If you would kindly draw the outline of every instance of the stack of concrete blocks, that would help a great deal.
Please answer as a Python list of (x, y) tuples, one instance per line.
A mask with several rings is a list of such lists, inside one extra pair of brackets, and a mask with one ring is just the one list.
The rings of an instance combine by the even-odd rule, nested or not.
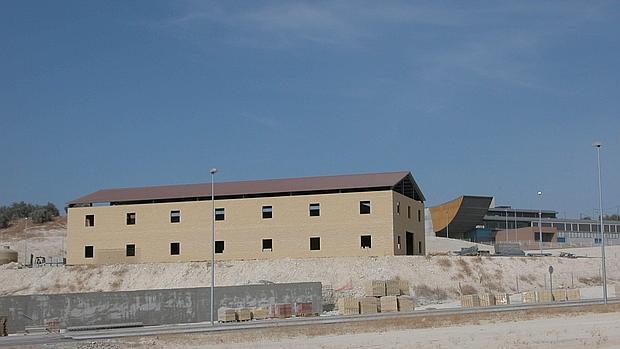
[(580, 290), (578, 289), (567, 289), (566, 292), (567, 300), (570, 301), (577, 301), (581, 299)]
[(510, 298), (508, 294), (506, 293), (498, 293), (500, 294), (495, 294), (495, 299), (496, 305), (509, 305), (510, 303)]
[(479, 296), (480, 302), (480, 306), (485, 307), (491, 306), (495, 306), (496, 304), (496, 300), (495, 295), (491, 294), (482, 294), (480, 295)]
[(398, 312), (398, 300), (397, 296), (385, 296), (380, 298), (380, 306), (381, 312)]
[(553, 296), (551, 291), (546, 290), (542, 290), (537, 292), (537, 298), (539, 303), (545, 303), (552, 302), (553, 300)]
[(400, 280), (396, 280), (392, 279), (394, 280), (388, 280), (385, 282), (386, 286), (386, 296), (397, 296), (401, 295), (401, 289)]
[(534, 303), (538, 302), (537, 293), (538, 292), (532, 291), (522, 292), (522, 303), (527, 304)]
[(373, 280), (368, 283), (367, 283), (365, 291), (366, 296), (371, 297), (381, 297), (386, 295), (386, 285), (385, 281), (379, 280)]
[(552, 292), (553, 296), (553, 300), (557, 302), (563, 302), (567, 300), (567, 293), (566, 289), (554, 289)]
[(414, 311), (415, 307), (415, 302), (414, 298), (406, 295), (402, 296), (397, 297), (398, 307), (398, 311), (403, 312), (409, 312)]
[(615, 297), (620, 297), (620, 284), (615, 284), (614, 287)]
[(480, 299), (478, 295), (462, 295), (461, 298), (461, 307), (466, 308), (480, 307)]
[(251, 309), (251, 315), (252, 319), (260, 320), (265, 319), (267, 319), (269, 316), (269, 310), (266, 308), (260, 307), (256, 307)]
[(218, 309), (218, 321), (221, 322), (233, 322), (237, 320), (236, 318), (236, 314), (235, 309), (232, 308), (222, 307)]
[(0, 337), (7, 336), (8, 336), (7, 325), (7, 317), (3, 316), (0, 316)]
[(313, 309), (312, 302), (298, 302), (296, 303), (295, 304), (295, 316), (300, 317), (304, 317), (318, 315), (313, 312)]
[(359, 304), (360, 314), (371, 314), (378, 313), (380, 304), (379, 302), (379, 298), (373, 297), (363, 297), (359, 299)]
[(341, 315), (357, 315), (361, 312), (359, 308), (360, 304), (358, 300), (352, 297), (344, 297), (338, 299), (337, 304), (338, 313)]
[(410, 286), (408, 281), (406, 280), (398, 280), (399, 283), (400, 295), (410, 295)]
[(292, 315), (292, 305), (288, 303), (276, 303), (278, 304), (274, 304), (270, 305), (270, 318), (290, 318)]
[(235, 309), (235, 315), (236, 321), (247, 321), (251, 320), (251, 310), (248, 308), (239, 308)]

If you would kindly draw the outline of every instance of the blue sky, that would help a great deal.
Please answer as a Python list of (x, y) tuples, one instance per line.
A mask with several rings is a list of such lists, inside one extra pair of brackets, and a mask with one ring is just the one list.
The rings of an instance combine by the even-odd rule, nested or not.
[(6, 1), (0, 13), (0, 145), (3, 150), (0, 165), (0, 205), (20, 200), (63, 205), (66, 201), (101, 188), (201, 182), (209, 180), (209, 167), (220, 167), (219, 181), (382, 171), (411, 170), (432, 206), (462, 194), (497, 196), (497, 202), (522, 207), (538, 207), (537, 190), (544, 190), (543, 206), (569, 216), (589, 214), (597, 207), (595, 153), (590, 144), (596, 139), (603, 141), (603, 172), (605, 209), (615, 213), (620, 203), (620, 110), (620, 3), (612, 1), (417, 2), (335, 1), (287, 2), (127, 1)]

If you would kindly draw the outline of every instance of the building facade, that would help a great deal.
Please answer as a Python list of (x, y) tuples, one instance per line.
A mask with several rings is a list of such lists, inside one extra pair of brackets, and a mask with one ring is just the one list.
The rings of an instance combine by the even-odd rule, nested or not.
[[(424, 226), (424, 197), (409, 172), (387, 173), (219, 183), (215, 183), (215, 238), (216, 260), (227, 260), (345, 256), (417, 255), (425, 253)], [(210, 184), (102, 190), (69, 202), (67, 206), (67, 264), (96, 264), (201, 261), (211, 259), (211, 239), (212, 209)]]

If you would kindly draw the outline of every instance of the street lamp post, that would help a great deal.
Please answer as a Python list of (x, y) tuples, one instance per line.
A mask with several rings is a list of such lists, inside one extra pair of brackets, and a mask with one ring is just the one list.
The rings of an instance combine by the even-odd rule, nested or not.
[(211, 325), (214, 326), (214, 298), (215, 276), (215, 218), (214, 185), (214, 176), (217, 171), (216, 167), (210, 170), (211, 178), (211, 190), (212, 212), (212, 237), (211, 241), (212, 245), (211, 266), (211, 277), (210, 300), (210, 313)]
[(599, 203), (600, 232), (601, 234), (601, 247), (602, 261), (601, 259), (602, 266), (601, 266), (603, 282), (603, 300), (606, 305), (608, 301), (607, 286), (606, 263), (605, 248), (605, 241), (604, 228), (603, 217), (602, 194), (601, 171), (600, 154), (600, 150), (602, 143), (598, 142), (594, 142), (592, 147), (595, 147), (597, 151), (597, 157), (598, 179)]
[(25, 217), (25, 225), (23, 234), (24, 244), (24, 266), (28, 265), (27, 264), (27, 250), (28, 238), (27, 234), (28, 222), (28, 217)]
[(540, 254), (542, 257), (543, 253), (542, 251), (543, 249), (543, 244), (542, 225), (542, 195), (543, 195), (542, 191), (538, 191), (537, 195), (538, 195), (540, 199), (539, 208), (539, 242)]

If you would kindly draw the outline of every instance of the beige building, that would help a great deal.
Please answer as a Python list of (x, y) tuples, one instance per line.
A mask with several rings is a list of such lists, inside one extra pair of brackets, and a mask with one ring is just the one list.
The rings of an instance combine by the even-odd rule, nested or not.
[[(215, 183), (215, 238), (216, 260), (345, 256), (419, 255), (425, 253), (424, 228), (424, 197), (410, 172), (383, 173)], [(211, 183), (185, 185), (101, 190), (68, 202), (67, 264), (90, 264), (199, 261), (210, 260), (212, 215)]]

